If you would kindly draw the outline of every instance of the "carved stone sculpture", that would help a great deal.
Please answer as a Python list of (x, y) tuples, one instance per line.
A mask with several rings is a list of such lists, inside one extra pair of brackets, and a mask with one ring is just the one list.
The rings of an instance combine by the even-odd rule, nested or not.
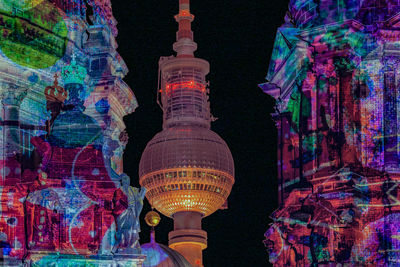
[(122, 186), (114, 192), (113, 202), (114, 206), (113, 210), (116, 226), (116, 242), (112, 253), (125, 254), (136, 254), (140, 252), (139, 239), (140, 226), (139, 221), (139, 216), (143, 206), (143, 200), (145, 193), (145, 188), (140, 189), (130, 186), (130, 179), (126, 174), (122, 174), (121, 177)]

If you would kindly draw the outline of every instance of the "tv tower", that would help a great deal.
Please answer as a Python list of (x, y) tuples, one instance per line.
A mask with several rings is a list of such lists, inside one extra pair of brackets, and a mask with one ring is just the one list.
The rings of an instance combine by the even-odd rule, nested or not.
[(163, 111), (163, 130), (154, 137), (147, 145), (142, 155), (139, 168), (140, 184), (147, 189), (146, 196), (152, 206), (166, 216), (173, 218), (174, 222), (174, 230), (169, 233), (169, 246), (179, 252), (194, 266), (202, 266), (202, 250), (207, 247), (207, 233), (201, 229), (201, 220), (223, 206), (229, 195), (234, 182), (234, 165), (231, 153), (226, 143), (217, 134), (210, 130), (211, 117), (208, 96), (209, 90), (205, 77), (209, 72), (209, 63), (205, 60), (193, 56), (198, 46), (193, 40), (193, 33), (191, 29), (191, 23), (195, 17), (190, 13), (190, 5), (189, 0), (179, 0), (179, 14), (174, 17), (180, 26), (176, 36), (177, 40), (173, 45), (173, 49), (177, 52), (177, 56), (161, 57), (159, 61), (159, 71), (158, 102)]

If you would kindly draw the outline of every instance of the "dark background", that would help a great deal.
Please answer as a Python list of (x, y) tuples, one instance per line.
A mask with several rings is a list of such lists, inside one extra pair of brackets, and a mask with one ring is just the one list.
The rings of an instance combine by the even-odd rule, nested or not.
[[(271, 221), (268, 216), (277, 206), (277, 177), (276, 156), (277, 138), (275, 126), (270, 114), (274, 108), (274, 99), (263, 93), (257, 85), (264, 82), (277, 28), (282, 24), (287, 7), (287, 0), (191, 0), (191, 11), (196, 16), (192, 25), (195, 40), (198, 44), (197, 57), (209, 60), (211, 67), (210, 73), (207, 77), (210, 82), (211, 113), (219, 119), (212, 124), (212, 130), (218, 133), (227, 143), (231, 150), (235, 163), (235, 182), (228, 201), (229, 209), (218, 211), (203, 220), (203, 229), (208, 232), (208, 248), (203, 251), (204, 265), (208, 267), (231, 266), (268, 266), (267, 254), (262, 242), (264, 233)], [(178, 0), (112, 0), (113, 11), (118, 23), (119, 35), (117, 39), (119, 46), (118, 51), (124, 59), (130, 71), (124, 80), (129, 84), (137, 98), (139, 106), (133, 114), (124, 117), (130, 139), (124, 154), (124, 171), (131, 177), (133, 186), (139, 187), (138, 168), (141, 155), (148, 141), (162, 129), (162, 113), (156, 102), (157, 74), (159, 57), (171, 55), (177, 24), (173, 18), (178, 12)], [(156, 240), (160, 243), (168, 244), (168, 232), (173, 229), (172, 219), (162, 216), (161, 222), (156, 229)], [(142, 219), (141, 243), (149, 242), (149, 228)], [(141, 217), (150, 209), (147, 200)]]

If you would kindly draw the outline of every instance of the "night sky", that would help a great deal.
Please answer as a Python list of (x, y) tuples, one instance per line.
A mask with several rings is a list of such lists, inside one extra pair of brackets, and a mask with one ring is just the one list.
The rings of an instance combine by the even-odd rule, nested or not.
[[(268, 217), (277, 206), (277, 179), (276, 154), (277, 140), (276, 129), (270, 114), (274, 109), (274, 100), (259, 89), (256, 84), (264, 82), (277, 28), (283, 23), (288, 0), (235, 0), (227, 1), (205, 0), (191, 0), (191, 12), (196, 16), (192, 25), (195, 40), (198, 44), (198, 50), (195, 55), (210, 62), (211, 70), (207, 77), (210, 82), (210, 91), (211, 113), (219, 119), (212, 124), (212, 129), (226, 141), (232, 152), (235, 164), (235, 182), (228, 201), (229, 209), (218, 211), (203, 220), (203, 229), (208, 232), (208, 247), (203, 253), (205, 267), (234, 266), (268, 266), (267, 254), (262, 242), (264, 233), (271, 221)], [(177, 28), (173, 15), (178, 14), (178, 0), (112, 0), (113, 11), (118, 23), (119, 35), (117, 39), (119, 46), (118, 51), (126, 62), (130, 71), (125, 80), (132, 89), (140, 105), (133, 114), (124, 117), (130, 139), (124, 154), (124, 171), (131, 177), (133, 186), (139, 187), (138, 168), (141, 155), (148, 141), (162, 129), (162, 113), (156, 102), (157, 74), (159, 57), (173, 54), (172, 46)], [(156, 240), (160, 243), (168, 244), (168, 232), (173, 229), (173, 220), (162, 216), (161, 224), (156, 228)], [(142, 219), (141, 243), (149, 242), (149, 228)], [(150, 209), (147, 200), (141, 217)]]

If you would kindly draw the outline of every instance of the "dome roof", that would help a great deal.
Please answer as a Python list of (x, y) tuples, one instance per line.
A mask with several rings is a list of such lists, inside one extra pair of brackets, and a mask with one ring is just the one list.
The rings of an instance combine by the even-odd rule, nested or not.
[(158, 170), (169, 169), (189, 166), (222, 171), (234, 176), (234, 165), (231, 153), (225, 141), (217, 134), (207, 128), (195, 127), (183, 127), (179, 128), (168, 128), (157, 134), (147, 145), (142, 155), (139, 167), (139, 177)]
[(81, 147), (92, 144), (96, 147), (101, 147), (103, 142), (102, 139), (103, 139), (102, 130), (95, 119), (85, 114), (81, 111), (77, 109), (66, 111), (62, 111), (59, 116), (55, 120), (50, 134), (49, 141), (52, 145), (60, 147), (69, 148)]
[(192, 267), (192, 265), (178, 252), (172, 249), (165, 245), (156, 243), (155, 242), (152, 242), (141, 245), (142, 254), (146, 255), (146, 259), (144, 263), (143, 262), (143, 267)]

